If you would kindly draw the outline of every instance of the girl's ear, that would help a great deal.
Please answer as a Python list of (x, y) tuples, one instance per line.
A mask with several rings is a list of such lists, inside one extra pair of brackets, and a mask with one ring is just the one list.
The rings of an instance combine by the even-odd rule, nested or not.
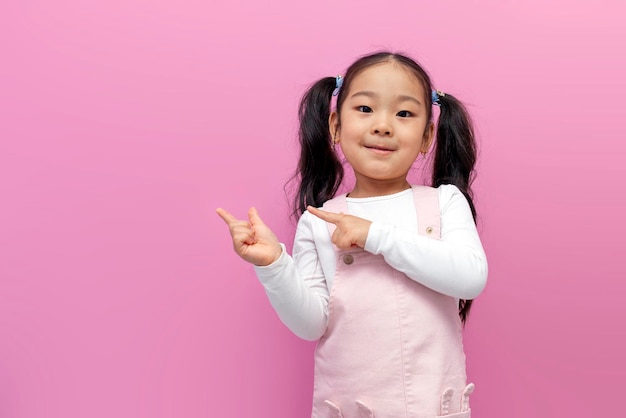
[(434, 137), (434, 123), (429, 121), (428, 125), (425, 130), (421, 148), (421, 152), (425, 154), (427, 153), (430, 148), (431, 145)]
[(337, 113), (336, 110), (330, 113), (329, 118), (329, 130), (333, 143), (337, 144), (340, 140), (339, 135), (340, 128), (339, 123), (339, 118)]

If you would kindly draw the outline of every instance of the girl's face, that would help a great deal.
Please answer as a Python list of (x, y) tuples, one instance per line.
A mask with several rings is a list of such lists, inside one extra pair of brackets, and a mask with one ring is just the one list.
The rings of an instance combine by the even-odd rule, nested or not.
[(355, 189), (349, 194), (353, 197), (362, 197), (399, 192), (409, 187), (406, 176), (413, 163), (421, 152), (427, 152), (433, 136), (434, 125), (429, 121), (425, 101), (425, 91), (420, 81), (407, 69), (396, 63), (391, 62), (377, 65), (367, 68), (353, 78), (341, 108), (341, 121), (335, 111), (330, 116), (330, 133), (335, 142), (339, 143), (346, 158), (354, 170), (356, 181)]

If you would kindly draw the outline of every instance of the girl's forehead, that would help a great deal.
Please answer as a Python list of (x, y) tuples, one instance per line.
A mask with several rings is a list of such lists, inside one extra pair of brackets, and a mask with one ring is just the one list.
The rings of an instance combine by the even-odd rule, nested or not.
[(350, 95), (360, 91), (377, 91), (381, 93), (394, 94), (401, 92), (405, 94), (411, 93), (415, 95), (423, 96), (424, 89), (420, 80), (411, 70), (397, 63), (390, 62), (386, 62), (369, 67), (355, 75), (350, 84)]

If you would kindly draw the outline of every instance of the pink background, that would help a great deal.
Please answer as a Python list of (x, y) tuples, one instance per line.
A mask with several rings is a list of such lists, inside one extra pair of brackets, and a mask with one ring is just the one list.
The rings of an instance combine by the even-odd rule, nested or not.
[(475, 417), (581, 417), (622, 415), (626, 373), (624, 285), (626, 143), (624, 11), (618, 2), (581, 1), (326, 1), (296, 2), (285, 0), (210, 2), (196, 0), (56, 1), (3, 1), (0, 23), (0, 417), (306, 417), (310, 410), (313, 344), (296, 338), (279, 322), (251, 268), (232, 253), (227, 230), (213, 211), (219, 205), (242, 217), (252, 204), (290, 247), (294, 230), (283, 188), (295, 165), (297, 149), (295, 139), (297, 101), (307, 85), (320, 77), (341, 73), (357, 56), (383, 47), (407, 52), (427, 66), (438, 88), (454, 93), (468, 104), (477, 122), (481, 152), (476, 191), (481, 233), (490, 263), (489, 283), (474, 307), (466, 333), (469, 378), (478, 385), (472, 403)]

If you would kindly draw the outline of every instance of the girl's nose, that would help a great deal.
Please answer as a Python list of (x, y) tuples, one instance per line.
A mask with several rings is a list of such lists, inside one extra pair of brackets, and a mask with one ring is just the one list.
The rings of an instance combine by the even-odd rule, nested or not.
[(381, 115), (375, 122), (372, 127), (372, 133), (376, 135), (391, 136), (392, 134), (392, 127), (387, 118)]

